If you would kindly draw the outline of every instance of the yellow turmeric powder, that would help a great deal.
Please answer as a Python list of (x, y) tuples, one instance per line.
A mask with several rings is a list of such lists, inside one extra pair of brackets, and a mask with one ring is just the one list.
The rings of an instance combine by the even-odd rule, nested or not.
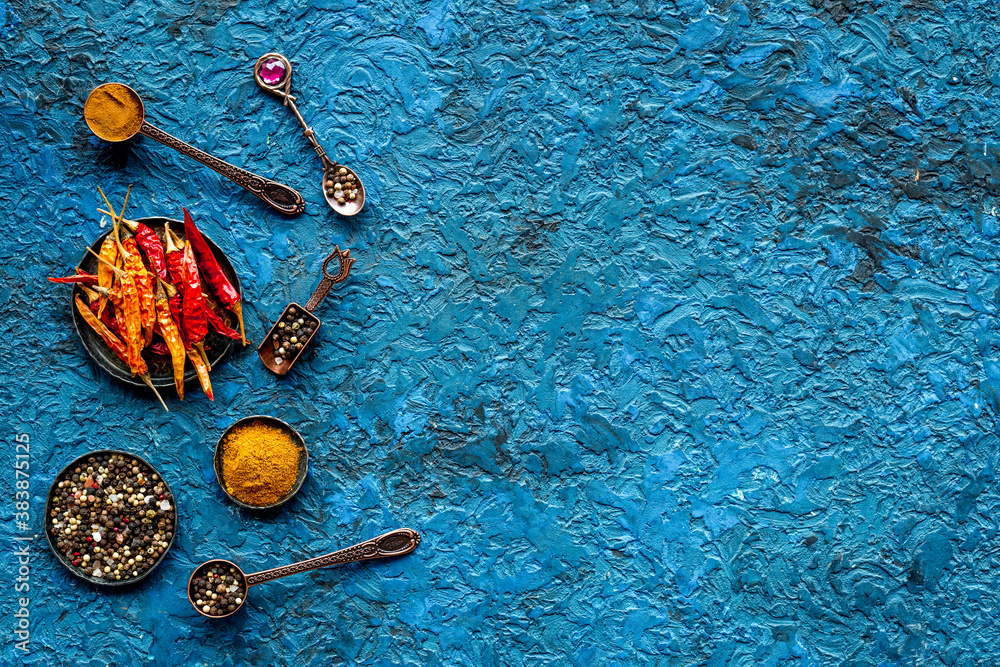
[(286, 431), (258, 420), (236, 425), (223, 442), (222, 464), (223, 482), (228, 492), (242, 503), (261, 507), (274, 504), (286, 495), (294, 486), (297, 476), (299, 460), (303, 453), (298, 443)]
[(88, 125), (97, 136), (108, 141), (124, 141), (138, 132), (143, 122), (144, 113), (142, 101), (134, 91), (122, 84), (111, 83), (101, 85), (93, 90), (85, 103), (84, 116)]

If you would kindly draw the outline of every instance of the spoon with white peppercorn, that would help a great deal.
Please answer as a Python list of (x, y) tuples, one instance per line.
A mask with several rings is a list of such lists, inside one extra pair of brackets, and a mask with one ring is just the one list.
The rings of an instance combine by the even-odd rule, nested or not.
[(326, 200), (336, 213), (346, 216), (354, 216), (363, 209), (365, 201), (365, 190), (360, 178), (354, 171), (331, 160), (316, 138), (314, 131), (306, 122), (295, 104), (296, 97), (290, 93), (291, 77), (291, 62), (279, 53), (267, 53), (260, 57), (254, 65), (254, 76), (258, 85), (265, 90), (283, 99), (283, 104), (291, 109), (303, 128), (303, 132), (322, 161), (324, 169), (322, 188)]
[(253, 586), (293, 574), (335, 565), (406, 555), (415, 550), (421, 540), (419, 532), (406, 528), (401, 528), (341, 550), (296, 563), (246, 575), (235, 563), (221, 559), (209, 560), (198, 566), (189, 578), (187, 593), (190, 602), (201, 615), (211, 618), (224, 618), (236, 612), (245, 605), (248, 589)]

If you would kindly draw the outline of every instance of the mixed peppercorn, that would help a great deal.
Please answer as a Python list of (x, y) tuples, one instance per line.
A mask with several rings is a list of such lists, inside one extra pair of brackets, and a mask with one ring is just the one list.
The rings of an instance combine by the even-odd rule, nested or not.
[(337, 203), (342, 205), (348, 202), (352, 202), (357, 199), (359, 192), (359, 182), (354, 174), (344, 167), (340, 167), (329, 170), (326, 176), (325, 185), (327, 196), (335, 199)]
[(190, 581), (188, 593), (190, 600), (200, 612), (212, 616), (226, 616), (237, 610), (242, 604), (245, 598), (247, 588), (245, 578), (238, 568), (225, 561), (209, 561), (198, 568)]
[(159, 563), (172, 542), (177, 521), (173, 498), (167, 486), (155, 471), (139, 459), (127, 455), (106, 453), (90, 456), (62, 474), (56, 481), (47, 520), (47, 529), (56, 548), (82, 576), (112, 582), (126, 581), (145, 574)]
[(318, 326), (318, 320), (307, 311), (293, 305), (288, 307), (284, 315), (272, 330), (271, 337), (275, 355), (275, 364), (282, 364), (285, 360), (294, 359), (310, 340)]

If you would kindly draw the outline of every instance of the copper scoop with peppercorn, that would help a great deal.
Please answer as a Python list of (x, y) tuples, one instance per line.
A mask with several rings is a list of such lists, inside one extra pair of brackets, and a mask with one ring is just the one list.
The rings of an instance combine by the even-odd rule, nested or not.
[(248, 589), (253, 586), (293, 574), (335, 565), (393, 557), (409, 554), (419, 545), (421, 538), (419, 532), (406, 528), (401, 528), (341, 550), (296, 563), (246, 575), (235, 563), (221, 559), (208, 560), (197, 567), (189, 579), (187, 591), (190, 602), (201, 615), (212, 618), (224, 618), (236, 612), (245, 604)]
[(289, 107), (303, 128), (303, 133), (310, 142), (323, 163), (324, 173), (322, 182), (324, 197), (333, 210), (344, 216), (354, 216), (363, 209), (365, 201), (365, 190), (360, 178), (354, 171), (331, 160), (316, 138), (314, 130), (308, 125), (295, 104), (296, 98), (290, 91), (292, 70), (290, 61), (279, 53), (267, 53), (259, 58), (254, 65), (254, 75), (256, 83), (264, 90), (282, 98), (284, 106)]
[[(336, 245), (334, 251), (326, 257), (322, 265), (322, 279), (304, 307), (294, 302), (287, 306), (258, 349), (258, 353), (265, 367), (279, 375), (284, 375), (289, 371), (316, 334), (321, 324), (320, 319), (313, 314), (334, 285), (347, 279), (355, 259), (350, 257), (350, 249), (342, 251)], [(328, 264), (335, 258), (339, 260), (340, 267), (337, 275), (331, 275), (327, 270)]]

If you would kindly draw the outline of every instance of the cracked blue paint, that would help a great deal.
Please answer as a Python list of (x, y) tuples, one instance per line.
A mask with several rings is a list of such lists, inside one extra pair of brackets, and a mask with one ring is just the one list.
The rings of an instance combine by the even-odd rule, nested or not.
[[(590, 3), (421, 1), (410, 3), (135, 2), (121, 8), (91, 0), (0, 6), (3, 68), (0, 212), (8, 222), (0, 248), (0, 346), (8, 362), (0, 392), (8, 433), (32, 436), (32, 529), (40, 535), (44, 493), (59, 467), (87, 449), (111, 446), (141, 453), (163, 472), (177, 493), (181, 527), (172, 553), (137, 590), (99, 594), (69, 578), (36, 538), (33, 544), (30, 652), (21, 654), (6, 634), (3, 664), (144, 665), (721, 665), (966, 666), (996, 663), (996, 455), (1000, 398), (997, 251), (1000, 159), (995, 5), (987, 2), (802, 0), (783, 2)], [(196, 391), (163, 414), (145, 394), (114, 383), (87, 360), (71, 328), (66, 290), (43, 279), (71, 271), (84, 245), (100, 233), (98, 184), (119, 200), (130, 183), (132, 215), (174, 215), (186, 204), (230, 257), (244, 281), (248, 330), (257, 341), (286, 302), (309, 297), (324, 255), (337, 243), (359, 257), (352, 278), (322, 304), (319, 342), (284, 380), (268, 374), (248, 350), (214, 370), (215, 403)], [(211, 470), (212, 447), (229, 423), (258, 412), (293, 422), (311, 447), (310, 474), (299, 496), (283, 510), (257, 517), (226, 504)], [(251, 571), (323, 553), (397, 526), (418, 528), (425, 538), (417, 553), (397, 561), (319, 571), (254, 588), (245, 611), (219, 624), (194, 615), (182, 590), (196, 562), (229, 556)], [(113, 147), (89, 135), (80, 114), (91, 87), (112, 79), (136, 86), (152, 122), (208, 151), (297, 188), (307, 199), (306, 215), (285, 218), (206, 169), (145, 138)], [(255, 87), (249, 67), (260, 54), (276, 49), (291, 58), (300, 108), (332, 155), (358, 169), (368, 189), (366, 211), (350, 221), (329, 213), (319, 191), (318, 163), (287, 110)], [(16, 533), (9, 494), (2, 524), (7, 539)], [(9, 551), (0, 560), (9, 582), (17, 568)], [(3, 598), (7, 619), (15, 602), (12, 586)]]

